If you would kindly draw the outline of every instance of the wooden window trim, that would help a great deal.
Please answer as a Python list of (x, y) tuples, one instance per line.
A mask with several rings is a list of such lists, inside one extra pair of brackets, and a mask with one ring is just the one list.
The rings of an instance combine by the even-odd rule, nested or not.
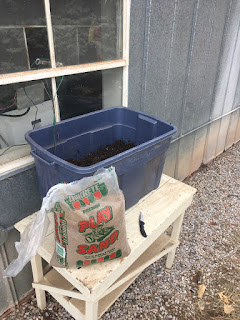
[[(56, 91), (56, 77), (61, 77), (61, 76), (77, 74), (102, 70), (113, 69), (123, 67), (122, 88), (122, 105), (127, 107), (128, 99), (128, 75), (129, 53), (130, 22), (130, 14), (131, 0), (123, 0), (123, 59), (107, 61), (61, 67), (56, 67), (55, 53), (54, 48), (53, 36), (50, 6), (50, 0), (44, 0), (46, 20), (48, 36), (49, 46), (51, 65), (52, 67), (48, 69), (34, 70), (0, 75), (0, 85), (4, 85), (22, 82), (51, 78), (52, 80), (52, 93), (54, 98), (56, 96), (54, 100), (56, 122), (60, 121), (60, 115), (58, 101)], [(34, 158), (31, 155), (0, 165), (0, 180), (18, 173), (32, 167), (34, 163)]]

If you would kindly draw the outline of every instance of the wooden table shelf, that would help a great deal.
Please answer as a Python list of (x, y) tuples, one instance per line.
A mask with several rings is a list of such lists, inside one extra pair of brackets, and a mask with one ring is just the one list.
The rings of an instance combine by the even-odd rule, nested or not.
[[(33, 286), (35, 289), (39, 308), (43, 309), (46, 305), (45, 291), (48, 291), (76, 320), (97, 320), (129, 286), (145, 268), (165, 255), (167, 255), (166, 267), (171, 268), (174, 258), (176, 248), (179, 243), (179, 236), (185, 210), (190, 206), (193, 195), (197, 191), (193, 188), (163, 174), (159, 188), (155, 190), (141, 200), (133, 207), (126, 211), (126, 221), (127, 237), (132, 251), (129, 256), (123, 259), (118, 259), (108, 262), (76, 269), (53, 268), (44, 275), (42, 265), (42, 258), (49, 263), (51, 259), (54, 249), (54, 223), (52, 214), (49, 215), (50, 221), (50, 226), (44, 242), (37, 254), (31, 261), (34, 281)], [(16, 229), (22, 233), (29, 222), (35, 218), (36, 213), (15, 224)], [(144, 238), (140, 233), (139, 228), (139, 212), (143, 213), (145, 224), (145, 229), (148, 237)], [(172, 225), (170, 233), (165, 231)]]

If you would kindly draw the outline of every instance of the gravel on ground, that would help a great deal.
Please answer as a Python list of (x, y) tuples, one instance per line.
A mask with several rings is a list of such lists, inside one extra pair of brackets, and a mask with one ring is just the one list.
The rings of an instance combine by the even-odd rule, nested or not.
[[(170, 271), (165, 268), (165, 257), (159, 260), (145, 270), (101, 318), (101, 320), (113, 319), (120, 320), (141, 319), (145, 320), (162, 319), (182, 320), (186, 319), (201, 320), (240, 319), (240, 236), (239, 232), (240, 218), (240, 142), (219, 156), (208, 165), (202, 167), (188, 178), (184, 182), (198, 189), (191, 206), (187, 211), (184, 218), (180, 240), (180, 245), (177, 250), (173, 267)], [(41, 311), (37, 308), (35, 294), (30, 299), (22, 304), (2, 320), (38, 319), (47, 320), (62, 320), (73, 319), (51, 296), (47, 295), (48, 304), (45, 310)]]

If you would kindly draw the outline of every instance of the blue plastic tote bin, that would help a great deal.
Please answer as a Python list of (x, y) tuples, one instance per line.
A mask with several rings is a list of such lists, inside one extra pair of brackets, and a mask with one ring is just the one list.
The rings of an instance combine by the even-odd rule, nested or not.
[[(169, 146), (172, 135), (177, 131), (175, 127), (159, 119), (141, 112), (134, 111), (123, 107), (115, 107), (90, 113), (63, 121), (55, 125), (51, 125), (27, 132), (25, 136), (27, 141), (31, 146), (31, 153), (35, 160), (36, 168), (41, 195), (43, 198), (49, 189), (54, 185), (60, 182), (71, 182), (92, 175), (98, 169), (104, 167), (114, 166), (119, 180), (119, 184), (125, 196), (126, 209), (138, 202), (138, 200), (159, 186), (161, 176), (165, 160), (166, 151)], [(100, 148), (112, 143), (120, 139), (126, 142), (130, 141), (135, 143), (135, 147), (98, 163), (87, 167), (80, 167), (74, 165), (64, 160), (71, 158), (79, 159)]]

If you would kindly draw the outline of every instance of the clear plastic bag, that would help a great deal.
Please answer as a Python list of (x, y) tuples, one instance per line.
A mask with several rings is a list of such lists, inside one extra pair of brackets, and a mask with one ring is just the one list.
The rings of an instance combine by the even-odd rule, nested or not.
[[(6, 268), (4, 277), (15, 277), (32, 258), (36, 254), (43, 242), (47, 233), (49, 225), (49, 220), (47, 215), (50, 211), (54, 211), (55, 204), (57, 203), (66, 201), (66, 195), (71, 196), (92, 185), (98, 180), (104, 181), (107, 185), (111, 195), (122, 193), (119, 188), (117, 176), (115, 172), (115, 168), (113, 167), (106, 169), (100, 169), (92, 176), (67, 184), (59, 184), (52, 187), (47, 194), (43, 201), (41, 208), (34, 221), (29, 224), (24, 231), (21, 236), (20, 242), (16, 242), (15, 246), (19, 256)], [(124, 196), (123, 199), (123, 212), (124, 210)], [(129, 252), (129, 248), (127, 248), (127, 253)]]
[(53, 203), (54, 193), (63, 185), (59, 184), (49, 190), (46, 196), (43, 200), (41, 208), (36, 217), (35, 220), (30, 223), (25, 229), (21, 236), (20, 242), (15, 242), (15, 246), (18, 253), (17, 259), (13, 260), (8, 267), (4, 270), (4, 277), (15, 277), (32, 258), (37, 252), (44, 240), (49, 226), (49, 220), (47, 214), (52, 208), (51, 204)]

